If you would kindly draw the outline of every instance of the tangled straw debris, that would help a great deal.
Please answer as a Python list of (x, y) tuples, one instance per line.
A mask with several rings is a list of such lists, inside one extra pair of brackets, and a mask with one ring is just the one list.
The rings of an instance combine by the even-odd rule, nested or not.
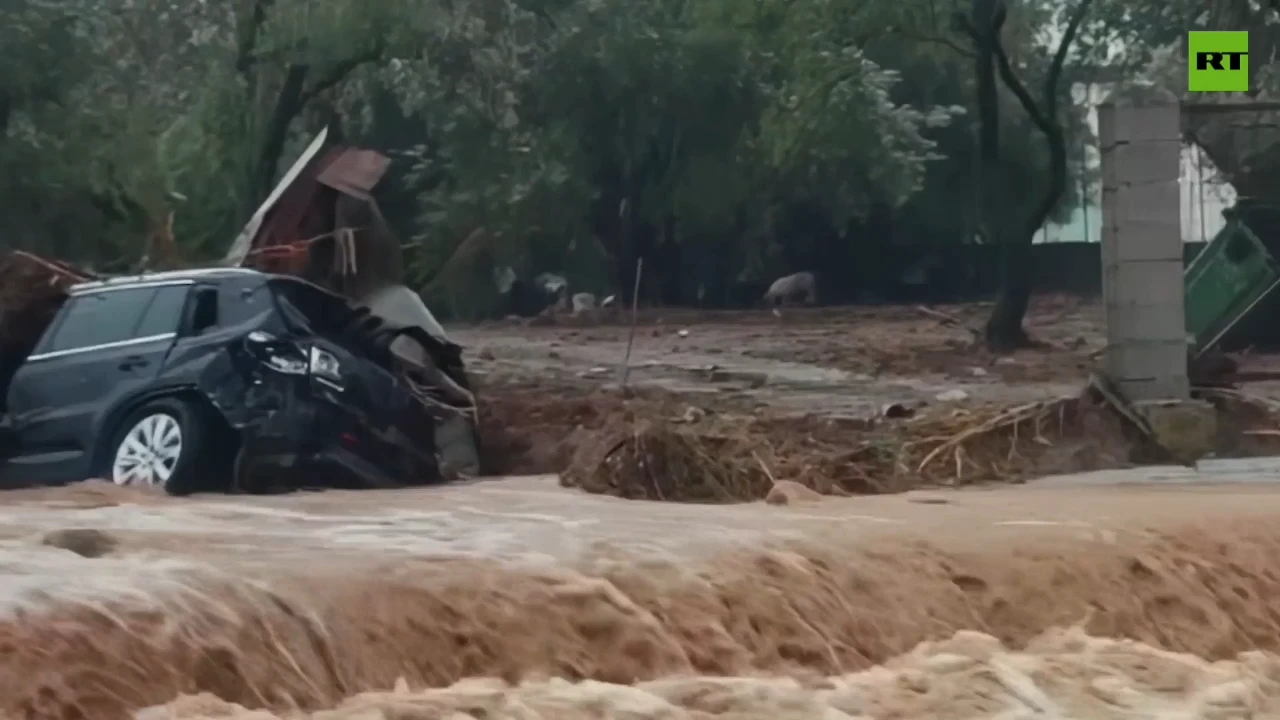
[(895, 493), (922, 486), (957, 485), (986, 482), (1020, 482), (1033, 475), (1126, 466), (1134, 433), (1124, 430), (1123, 420), (1090, 392), (1083, 395), (1009, 407), (992, 405), (930, 414), (900, 422), (854, 428), (832, 419), (755, 414), (725, 415), (641, 416), (634, 411), (596, 433), (594, 440), (579, 447), (561, 481), (565, 485), (626, 498), (695, 502), (748, 502), (763, 499), (779, 481), (794, 482), (826, 495)]
[(736, 502), (764, 497), (773, 485), (769, 471), (753, 450), (756, 444), (750, 425), (717, 419), (684, 423), (662, 418), (638, 418), (633, 413), (597, 435), (594, 442), (587, 442), (575, 453), (568, 470), (562, 474), (562, 483), (592, 492), (616, 495), (627, 498), (697, 502)]
[[(817, 415), (797, 416), (719, 401), (714, 407), (693, 406), (678, 396), (649, 394), (626, 398), (614, 393), (547, 392), (546, 388), (498, 389), (480, 394), (491, 455), (503, 457), (505, 472), (560, 472), (562, 485), (625, 498), (704, 503), (752, 502), (765, 499), (778, 483), (796, 483), (824, 495), (884, 494), (929, 487), (1024, 481), (1037, 476), (1129, 467), (1142, 462), (1170, 462), (1170, 457), (1133, 418), (1132, 412), (1092, 381), (1079, 395), (1011, 406), (995, 404), (923, 408), (912, 416), (863, 421)], [(1218, 406), (1220, 433), (1217, 455), (1255, 456), (1280, 454), (1280, 405), (1227, 388), (1199, 390), (1198, 395)]]

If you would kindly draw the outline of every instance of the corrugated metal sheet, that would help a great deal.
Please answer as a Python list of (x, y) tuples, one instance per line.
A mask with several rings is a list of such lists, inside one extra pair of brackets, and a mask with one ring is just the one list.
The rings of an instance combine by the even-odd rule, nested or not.
[(386, 173), (390, 163), (389, 158), (373, 150), (338, 147), (330, 151), (320, 163), (321, 169), (317, 177), (318, 182), (351, 196), (366, 200), (370, 199), (372, 191)]
[(256, 211), (240, 234), (236, 236), (222, 264), (235, 266), (242, 265), (252, 249), (258, 246), (257, 239), (264, 221), (274, 208), (277, 202), (287, 189), (294, 185), (300, 176), (318, 154), (327, 137), (328, 129), (326, 126), (316, 137), (276, 186), (269, 197)]
[[(356, 272), (343, 280), (343, 285), (361, 292), (399, 281), (403, 273), (403, 260), (398, 243), (382, 222), (371, 193), (384, 176), (391, 160), (377, 151), (339, 146), (321, 151), (322, 134), (291, 169), (244, 231), (250, 235), (243, 262), (263, 270), (304, 275), (313, 259), (313, 245), (338, 227), (357, 227)], [(344, 202), (370, 208), (373, 220), (352, 214), (350, 206), (343, 211), (343, 195), (352, 199)]]

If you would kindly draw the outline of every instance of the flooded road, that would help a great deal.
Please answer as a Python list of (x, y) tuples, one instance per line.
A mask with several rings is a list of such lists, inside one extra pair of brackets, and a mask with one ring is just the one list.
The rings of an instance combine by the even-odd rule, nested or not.
[[(786, 505), (695, 506), (618, 500), (561, 489), (551, 477), (518, 478), (389, 493), (322, 493), (262, 498), (164, 498), (97, 484), (13, 494), (0, 510), (0, 600), (11, 618), (0, 625), (0, 714), (18, 718), (115, 718), (155, 705), (146, 718), (233, 717), (243, 708), (333, 710), (324, 718), (711, 718), (1238, 717), (1275, 707), (1280, 679), (1280, 620), (1267, 600), (1280, 590), (1280, 487), (1264, 465), (1206, 472), (1170, 468), (1052, 479), (1026, 486), (815, 501)], [(101, 557), (85, 557), (46, 543), (49, 531), (93, 527), (114, 540)]]
[(764, 548), (837, 537), (843, 542), (901, 537), (944, 537), (949, 545), (974, 547), (1027, 535), (1112, 539), (1117, 532), (1140, 533), (1148, 527), (1183, 522), (1220, 522), (1253, 516), (1280, 516), (1280, 468), (1271, 476), (1255, 460), (1246, 475), (1216, 468), (1201, 474), (1175, 467), (1100, 472), (1041, 479), (1027, 486), (920, 491), (895, 495), (833, 498), (781, 508), (760, 503), (720, 506), (632, 501), (562, 489), (554, 476), (532, 476), (401, 491), (312, 493), (270, 497), (210, 496), (178, 499), (96, 483), (67, 489), (14, 493), (23, 499), (0, 507), (0, 537), (7, 547), (25, 546), (52, 529), (89, 528), (105, 531), (118, 540), (118, 551), (200, 559), (250, 571), (260, 567), (270, 574), (295, 562), (317, 569), (380, 559), (458, 557), (553, 565), (580, 562), (607, 548), (634, 557), (684, 561), (708, 558), (727, 550)]

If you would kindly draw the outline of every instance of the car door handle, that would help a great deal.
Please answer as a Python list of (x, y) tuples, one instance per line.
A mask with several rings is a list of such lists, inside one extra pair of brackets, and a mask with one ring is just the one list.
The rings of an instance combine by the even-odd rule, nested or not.
[(128, 356), (120, 363), (119, 367), (121, 370), (128, 371), (137, 368), (145, 367), (149, 364), (148, 360), (140, 356)]

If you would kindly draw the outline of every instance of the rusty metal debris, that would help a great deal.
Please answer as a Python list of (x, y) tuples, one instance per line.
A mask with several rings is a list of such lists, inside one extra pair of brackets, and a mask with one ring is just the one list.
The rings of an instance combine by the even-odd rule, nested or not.
[(387, 226), (371, 193), (389, 168), (390, 159), (374, 150), (354, 148), (340, 145), (324, 149), (327, 130), (318, 135), (235, 239), (222, 263), (230, 265), (246, 266), (269, 272), (299, 276), (358, 301), (387, 286), (403, 283), (403, 251)]

